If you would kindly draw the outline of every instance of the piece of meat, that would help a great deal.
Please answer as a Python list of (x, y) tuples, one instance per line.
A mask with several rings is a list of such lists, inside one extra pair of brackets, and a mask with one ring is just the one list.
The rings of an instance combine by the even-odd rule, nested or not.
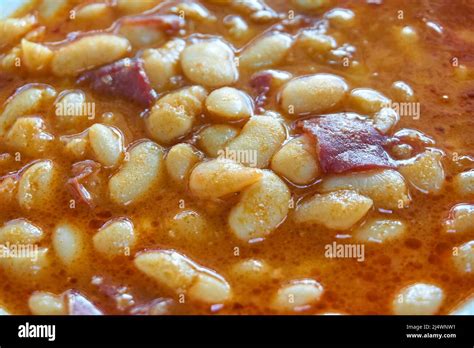
[(63, 292), (63, 296), (64, 295), (68, 313), (70, 315), (103, 315), (103, 312), (97, 308), (94, 304), (78, 291), (73, 289)]
[(80, 162), (74, 163), (72, 167), (72, 171), (73, 177), (67, 180), (67, 185), (71, 193), (77, 200), (86, 204), (92, 209), (96, 206), (94, 201), (94, 197), (91, 193), (86, 186), (91, 179), (97, 181), (97, 175), (101, 169), (101, 165), (94, 161), (90, 160), (86, 160)]
[(387, 141), (387, 137), (378, 132), (371, 124), (366, 121), (349, 114), (342, 113), (340, 114), (333, 114), (316, 117), (311, 118), (297, 122), (297, 127), (301, 129), (315, 140), (320, 163), (322, 170), (326, 173), (342, 173), (352, 171), (358, 171), (379, 168), (394, 168), (395, 164), (383, 147)]
[(267, 101), (267, 96), (270, 90), (273, 77), (271, 73), (265, 71), (254, 74), (251, 78), (250, 83), (250, 87), (254, 90), (256, 94), (255, 101), (255, 106), (259, 109), (263, 108)]
[(82, 74), (77, 81), (79, 83), (88, 83), (91, 89), (99, 93), (110, 96), (123, 98), (135, 103), (143, 107), (150, 107), (156, 97), (156, 93), (152, 88), (148, 77), (143, 67), (143, 61), (139, 58), (126, 58), (113, 63), (94, 70), (88, 71)]

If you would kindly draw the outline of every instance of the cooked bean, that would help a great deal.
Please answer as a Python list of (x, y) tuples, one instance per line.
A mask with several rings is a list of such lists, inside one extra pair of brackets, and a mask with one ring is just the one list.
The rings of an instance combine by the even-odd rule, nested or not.
[(212, 273), (200, 272), (196, 277), (195, 281), (189, 289), (188, 293), (189, 297), (196, 301), (199, 301), (207, 303), (220, 303), (225, 302), (232, 296), (231, 288), (224, 278)]
[(462, 273), (473, 274), (474, 272), (474, 239), (461, 245), (457, 247), (453, 254), (453, 262), (458, 272)]
[(329, 20), (331, 26), (338, 28), (347, 28), (353, 26), (355, 22), (355, 15), (353, 11), (349, 9), (339, 8), (334, 8), (325, 14), (325, 18)]
[(265, 170), (260, 180), (245, 189), (242, 194), (239, 201), (231, 210), (228, 219), (228, 223), (231, 230), (237, 238), (243, 241), (249, 241), (263, 238), (272, 232), (283, 222), (287, 215), (289, 208), (289, 202), (291, 197), (289, 189), (281, 179), (271, 171)]
[(51, 87), (46, 85), (40, 86), (27, 85), (27, 87), (23, 87), (17, 91), (12, 97), (8, 99), (2, 114), (0, 116), (0, 134), (4, 134), (14, 123), (16, 119), (22, 116), (34, 113), (47, 104), (52, 101), (56, 94), (56, 91)]
[(209, 87), (220, 87), (234, 83), (238, 77), (238, 71), (234, 59), (234, 53), (230, 47), (221, 40), (214, 39), (194, 43), (183, 50), (181, 57), (181, 64), (183, 71), (187, 78), (196, 83)]
[(474, 298), (472, 295), (471, 297), (463, 302), (454, 309), (448, 314), (452, 315), (474, 315)]
[(345, 81), (341, 78), (335, 75), (327, 74), (316, 74), (296, 78), (291, 80), (284, 85), (280, 95), (279, 100), (283, 109), (287, 114), (294, 115), (303, 115), (311, 113), (322, 113), (337, 105), (342, 101), (346, 94), (348, 87)]
[(52, 239), (52, 244), (56, 254), (60, 261), (65, 265), (69, 267), (76, 267), (78, 262), (80, 263), (85, 251), (85, 244), (82, 231), (75, 226), (69, 223), (59, 223), (53, 232)]
[(28, 301), (28, 305), (30, 310), (33, 315), (67, 315), (67, 308), (64, 300), (62, 296), (58, 296), (48, 292), (40, 291), (35, 291), (30, 297)]
[(366, 222), (354, 232), (354, 239), (363, 242), (370, 242), (381, 243), (395, 239), (403, 235), (406, 231), (406, 227), (405, 223), (399, 220), (391, 219), (383, 219), (375, 218)]
[(171, 11), (176, 14), (178, 14), (187, 19), (190, 19), (197, 22), (216, 22), (216, 17), (212, 15), (212, 13), (206, 8), (200, 4), (192, 2), (188, 3), (179, 3), (171, 8)]
[(300, 280), (295, 280), (279, 289), (272, 302), (272, 306), (275, 310), (284, 311), (302, 311), (308, 309), (320, 299), (323, 293), (323, 288), (321, 284), (312, 279), (304, 279)]
[(196, 266), (190, 259), (175, 251), (171, 250), (159, 250), (155, 251), (146, 251), (138, 254), (134, 261), (135, 265), (139, 270), (159, 283), (162, 284), (179, 293), (186, 291), (193, 283), (198, 273)]
[(50, 263), (49, 253), (47, 248), (39, 247), (36, 251), (32, 248), (30, 248), (21, 254), (14, 257), (4, 257), (0, 258), (0, 267), (6, 275), (18, 281), (31, 284), (31, 282), (40, 280), (50, 268), (51, 262)]
[(35, 163), (28, 167), (21, 175), (19, 183), (17, 196), (20, 206), (25, 209), (38, 209), (43, 208), (48, 205), (50, 199), (54, 193), (55, 173), (56, 170), (52, 161), (44, 160)]
[(414, 187), (427, 194), (436, 194), (440, 192), (445, 182), (445, 175), (441, 160), (443, 156), (441, 152), (428, 150), (415, 158), (406, 161), (399, 166), (399, 171)]
[(132, 222), (124, 218), (112, 220), (105, 224), (93, 237), (93, 244), (95, 249), (104, 256), (111, 258), (124, 255), (128, 256), (135, 243), (136, 239), (134, 229)]
[(465, 196), (474, 196), (474, 170), (470, 170), (472, 171), (468, 171), (457, 174), (454, 178), (454, 186), (458, 194)]
[(227, 143), (226, 150), (227, 152), (236, 154), (237, 160), (243, 164), (262, 168), (267, 167), (272, 157), (286, 138), (286, 134), (281, 122), (275, 118), (270, 116), (254, 116), (246, 123), (239, 135)]
[(248, 281), (257, 283), (262, 281), (271, 277), (272, 270), (270, 266), (265, 262), (261, 260), (257, 259), (245, 259), (233, 265), (232, 269), (232, 273), (240, 278), (244, 282), (248, 282)]
[(206, 219), (201, 215), (195, 211), (191, 210), (185, 210), (175, 215), (167, 224), (168, 232), (172, 237), (177, 238), (185, 238), (198, 239), (203, 238), (208, 231), (208, 223)]
[(302, 48), (306, 53), (312, 57), (318, 54), (325, 54), (336, 48), (337, 44), (336, 40), (332, 37), (327, 35), (321, 34), (319, 30), (310, 29), (304, 30), (299, 33), (297, 39), (295, 43), (295, 47)]
[(293, 0), (293, 4), (300, 10), (304, 11), (308, 11), (319, 10), (326, 7), (330, 6), (332, 2), (332, 0)]
[(167, 42), (165, 45), (157, 49), (147, 49), (144, 51), (142, 56), (144, 64), (144, 68), (152, 86), (156, 91), (160, 92), (170, 88), (174, 87), (176, 83), (175, 79), (181, 71), (180, 62), (179, 58), (186, 45), (184, 40), (177, 38)]
[(38, 227), (32, 224), (24, 219), (16, 219), (7, 222), (0, 229), (0, 244), (10, 243), (11, 244), (33, 244), (37, 243), (42, 240), (43, 236), (43, 231)]
[(228, 121), (232, 121), (246, 119), (253, 116), (253, 105), (252, 101), (248, 95), (242, 91), (231, 87), (222, 87), (222, 88), (212, 91), (206, 99), (205, 103), (207, 111), (212, 115), (216, 116)]
[(149, 192), (155, 184), (159, 184), (162, 175), (163, 167), (163, 149), (158, 145), (150, 141), (143, 141), (133, 145), (128, 151), (129, 155), (128, 161), (124, 161), (118, 172), (111, 177), (108, 185), (110, 196), (113, 202), (123, 205), (134, 203), (144, 198), (145, 194)]
[(7, 134), (5, 140), (6, 144), (14, 150), (29, 156), (39, 155), (45, 152), (54, 137), (45, 130), (45, 124), (42, 118), (38, 117), (22, 117), (17, 119)]
[(86, 98), (85, 93), (79, 90), (66, 90), (61, 92), (57, 99), (55, 103), (55, 114), (59, 122), (66, 125), (74, 125), (78, 123), (83, 121), (84, 116), (92, 117), (96, 115), (87, 115), (86, 109)]
[(243, 18), (239, 16), (235, 15), (229, 15), (224, 18), (223, 23), (228, 30), (229, 33), (234, 39), (239, 40), (243, 39), (249, 35), (249, 28), (247, 24)]
[(188, 177), (193, 166), (199, 161), (201, 156), (199, 154), (190, 144), (185, 143), (181, 143), (172, 147), (167, 154), (165, 162), (168, 174), (172, 179), (178, 183), (183, 183), (186, 178)]
[(314, 147), (308, 137), (304, 136), (299, 136), (285, 144), (272, 158), (271, 169), (277, 173), (283, 176), (293, 183), (300, 185), (308, 184), (314, 181), (319, 175), (320, 171)]
[(213, 157), (217, 157), (221, 154), (225, 152), (225, 146), (229, 141), (233, 139), (237, 136), (239, 132), (238, 128), (229, 125), (218, 124), (207, 127), (200, 132), (198, 138), (198, 145), (208, 156)]
[(393, 301), (393, 312), (397, 315), (432, 315), (437, 313), (444, 299), (444, 294), (442, 289), (432, 284), (416, 283), (405, 288), (400, 291)]
[(102, 21), (102, 23), (110, 23), (113, 19), (113, 9), (106, 3), (90, 3), (83, 6), (76, 10), (75, 16), (75, 20), (87, 24), (87, 22), (92, 23), (99, 21)]
[(35, 72), (47, 70), (53, 57), (53, 52), (46, 46), (23, 39), (21, 42), (21, 46), (23, 61), (25, 65), (30, 72)]
[(83, 37), (64, 46), (54, 52), (54, 56), (51, 63), (52, 71), (56, 76), (77, 76), (81, 71), (92, 69), (105, 64), (110, 63), (125, 56), (130, 49), (130, 44), (127, 39), (115, 35), (101, 34)]
[(152, 138), (162, 143), (169, 143), (175, 141), (179, 138), (188, 134), (191, 130), (195, 119), (202, 113), (204, 101), (207, 95), (206, 90), (199, 86), (190, 86), (168, 94), (158, 100), (150, 112), (150, 114), (146, 119), (146, 127)]
[(123, 156), (124, 151), (123, 136), (119, 131), (109, 126), (102, 125), (97, 123), (91, 126), (88, 131), (89, 140), (93, 152), (98, 162), (107, 167), (113, 167), (118, 165)]
[(314, 223), (324, 225), (325, 227), (337, 230), (345, 230), (349, 229), (362, 219), (372, 207), (373, 203), (371, 199), (361, 195), (354, 191), (348, 190), (342, 190), (323, 194), (317, 194), (301, 204), (296, 209), (294, 218), (297, 223)]
[(474, 231), (474, 204), (458, 204), (452, 208), (450, 213), (450, 217), (445, 223), (447, 231), (448, 232), (463, 233), (467, 232)]
[(272, 32), (274, 33), (266, 34), (245, 47), (241, 54), (239, 59), (240, 67), (251, 70), (263, 69), (276, 66), (284, 60), (291, 46), (293, 41), (292, 37), (286, 34), (278, 32)]
[(258, 169), (246, 167), (229, 159), (220, 158), (201, 163), (196, 166), (191, 173), (190, 177), (189, 186), (192, 194), (200, 198), (209, 199), (216, 199), (223, 196), (241, 191), (248, 186), (257, 182), (262, 176), (262, 172)]
[(397, 81), (392, 84), (391, 88), (393, 96), (396, 101), (403, 102), (413, 102), (415, 99), (414, 91), (413, 90), (409, 85), (402, 81)]
[(365, 172), (329, 176), (328, 178), (324, 179), (321, 185), (321, 190), (324, 192), (347, 189), (356, 191), (372, 199), (376, 207), (387, 209), (399, 209), (405, 207), (410, 203), (410, 198), (405, 180), (396, 170), (374, 170)]
[(178, 293), (187, 293), (192, 300), (210, 303), (221, 303), (227, 301), (231, 296), (231, 289), (228, 283), (220, 276), (213, 271), (198, 265), (184, 255), (172, 250), (159, 250), (155, 251), (146, 251), (139, 254), (135, 259), (135, 264), (138, 269), (161, 284), (166, 286)]
[(373, 118), (374, 123), (374, 127), (382, 133), (388, 133), (392, 129), (393, 129), (400, 119), (400, 117), (394, 109), (385, 107), (380, 110), (376, 112)]
[(21, 18), (9, 18), (0, 21), (0, 47), (12, 44), (32, 29), (32, 27), (36, 24), (36, 20), (35, 16), (31, 15), (26, 16)]
[(129, 14), (141, 13), (154, 7), (160, 3), (160, 0), (142, 0), (138, 1), (122, 0), (117, 0), (117, 1), (116, 5), (119, 11)]
[(359, 112), (366, 114), (373, 114), (379, 111), (384, 107), (389, 106), (390, 100), (386, 97), (377, 91), (372, 89), (366, 88), (358, 88), (353, 90), (352, 90), (349, 96), (349, 101), (352, 106)]

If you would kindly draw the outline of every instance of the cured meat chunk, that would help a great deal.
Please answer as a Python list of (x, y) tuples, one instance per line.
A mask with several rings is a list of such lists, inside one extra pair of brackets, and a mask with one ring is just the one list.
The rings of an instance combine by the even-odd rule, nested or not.
[(326, 173), (342, 173), (350, 171), (357, 171), (378, 168), (394, 168), (395, 164), (383, 147), (387, 141), (386, 137), (380, 133), (369, 123), (352, 115), (342, 113), (340, 114), (331, 114), (307, 119), (298, 122), (297, 126), (310, 135), (316, 142), (317, 150), (322, 170)]
[(155, 91), (151, 87), (149, 79), (144, 70), (142, 60), (138, 58), (131, 59), (126, 58), (113, 63), (94, 70), (88, 71), (82, 74), (77, 81), (79, 83), (89, 83), (92, 90), (102, 94), (127, 99), (141, 106), (146, 107), (151, 106), (156, 96)]

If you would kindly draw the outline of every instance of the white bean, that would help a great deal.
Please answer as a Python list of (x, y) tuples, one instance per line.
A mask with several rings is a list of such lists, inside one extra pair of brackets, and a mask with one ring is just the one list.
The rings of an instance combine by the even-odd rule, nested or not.
[(244, 190), (239, 201), (231, 210), (228, 219), (228, 223), (231, 230), (238, 239), (246, 242), (257, 239), (261, 239), (265, 237), (273, 231), (283, 222), (287, 215), (291, 196), (289, 190), (283, 181), (276, 175), (273, 172), (265, 170), (261, 179)]
[(25, 209), (39, 209), (47, 207), (51, 201), (50, 199), (54, 193), (54, 187), (56, 171), (52, 161), (44, 160), (35, 163), (28, 167), (21, 175), (19, 182), (17, 196), (20, 206)]
[(183, 71), (187, 78), (196, 83), (209, 87), (220, 87), (233, 84), (238, 78), (238, 72), (234, 57), (234, 52), (227, 44), (222, 41), (217, 39), (195, 42), (183, 50), (181, 57), (181, 64)]
[(177, 38), (167, 42), (165, 45), (157, 49), (148, 49), (143, 52), (143, 56), (144, 68), (152, 86), (157, 92), (160, 92), (173, 87), (175, 85), (174, 78), (179, 75), (181, 70), (179, 57), (186, 45), (184, 40)]
[(299, 185), (304, 185), (313, 182), (319, 175), (320, 171), (318, 162), (316, 158), (315, 147), (311, 142), (309, 138), (305, 136), (300, 136), (293, 139), (281, 147), (281, 148), (273, 157), (271, 163), (271, 169), (277, 173), (283, 176), (293, 183)]
[(474, 197), (474, 170), (470, 170), (472, 171), (468, 171), (457, 174), (454, 178), (454, 186), (456, 190), (457, 193), (461, 195), (470, 197)]
[(395, 315), (432, 315), (437, 313), (444, 299), (444, 294), (442, 289), (432, 284), (420, 283), (416, 283), (406, 287), (400, 291), (393, 301), (393, 311)]
[(14, 123), (16, 119), (22, 116), (35, 113), (52, 101), (56, 94), (56, 91), (50, 86), (45, 85), (43, 86), (27, 86), (17, 90), (15, 94), (7, 100), (6, 105), (0, 117), (0, 134), (4, 134)]
[(316, 194), (307, 201), (305, 201), (296, 208), (294, 218), (297, 223), (314, 223), (324, 225), (325, 227), (337, 230), (345, 230), (349, 229), (362, 219), (372, 207), (373, 203), (371, 199), (350, 190), (343, 190), (322, 194)]
[(85, 242), (83, 236), (83, 232), (81, 231), (75, 226), (69, 223), (59, 223), (53, 232), (52, 239), (52, 244), (56, 254), (60, 261), (65, 265), (69, 267), (77, 267), (77, 263), (84, 257), (85, 249)]
[(377, 91), (372, 89), (366, 88), (358, 88), (353, 90), (352, 90), (349, 96), (349, 101), (354, 108), (358, 111), (364, 114), (373, 114), (385, 107), (389, 105), (390, 101), (389, 99)]
[(30, 297), (28, 301), (28, 305), (30, 310), (33, 315), (67, 315), (67, 309), (63, 297), (47, 292), (39, 291), (35, 291)]
[(166, 286), (179, 294), (184, 292), (189, 296), (191, 300), (208, 303), (223, 303), (230, 299), (232, 292), (230, 286), (225, 279), (213, 271), (197, 264), (187, 257), (173, 250), (158, 250), (154, 251), (146, 251), (139, 254), (135, 259), (135, 266), (141, 271), (159, 283)]
[(198, 144), (201, 149), (210, 157), (216, 157), (225, 152), (225, 146), (228, 142), (236, 137), (239, 133), (239, 129), (235, 127), (229, 125), (219, 124), (215, 124), (205, 128), (199, 133), (198, 138)]
[(54, 56), (51, 63), (52, 71), (56, 76), (76, 76), (82, 71), (94, 68), (117, 60), (125, 56), (131, 47), (127, 39), (119, 36), (106, 34), (99, 34), (84, 37), (63, 46), (54, 52)]
[(412, 159), (404, 161), (399, 167), (400, 173), (416, 188), (424, 193), (431, 194), (436, 194), (440, 192), (445, 182), (445, 173), (441, 161), (443, 155), (438, 151), (433, 151), (429, 150)]
[(124, 150), (124, 142), (122, 134), (117, 130), (111, 127), (96, 123), (89, 128), (88, 133), (90, 144), (97, 161), (107, 167), (113, 167), (118, 165), (123, 156)]
[(332, 0), (292, 0), (293, 4), (300, 10), (305, 11), (312, 11), (319, 10), (326, 7), (330, 6), (332, 2)]
[(474, 230), (474, 204), (458, 204), (451, 209), (450, 215), (449, 219), (446, 220), (445, 225), (447, 232), (462, 233), (467, 233)]
[(272, 269), (270, 265), (262, 260), (256, 259), (245, 259), (233, 265), (232, 270), (232, 274), (238, 277), (243, 282), (251, 282), (258, 283), (270, 278), (271, 278)]
[(103, 226), (99, 230), (93, 237), (93, 244), (95, 249), (104, 256), (111, 258), (118, 256), (129, 256), (136, 240), (133, 223), (124, 217), (119, 219), (115, 219), (108, 222)]
[(373, 118), (374, 127), (382, 133), (387, 133), (394, 128), (400, 119), (400, 117), (394, 109), (385, 107), (380, 110), (380, 111), (376, 112)]
[(474, 239), (461, 245), (455, 248), (454, 249), (452, 259), (455, 267), (459, 273), (474, 274)]
[(279, 289), (272, 301), (272, 306), (275, 310), (284, 311), (302, 311), (308, 309), (320, 299), (323, 293), (323, 288), (321, 284), (312, 279), (303, 279), (299, 280), (295, 280)]
[(186, 210), (180, 212), (173, 217), (167, 224), (168, 232), (173, 238), (186, 239), (190, 240), (193, 239), (200, 239), (204, 238), (207, 233), (209, 228), (207, 220), (201, 215), (197, 212), (192, 210)]
[(284, 111), (290, 115), (303, 115), (311, 113), (320, 113), (324, 112), (340, 103), (347, 93), (348, 87), (345, 81), (341, 78), (335, 75), (327, 74), (315, 74), (292, 79), (283, 86), (279, 98), (280, 103)]
[(212, 91), (206, 99), (205, 103), (207, 111), (212, 115), (216, 116), (228, 121), (232, 121), (246, 119), (253, 116), (253, 105), (252, 101), (248, 95), (242, 91), (231, 87), (222, 87), (222, 88)]
[(471, 297), (465, 300), (449, 313), (451, 315), (474, 315), (474, 296), (471, 296)]
[(407, 206), (411, 200), (409, 195), (407, 186), (404, 179), (396, 170), (384, 169), (364, 172), (330, 176), (323, 181), (320, 187), (323, 192), (348, 189), (349, 190), (354, 190), (372, 199), (376, 207), (387, 209), (400, 209)]
[(398, 238), (403, 235), (406, 231), (406, 225), (403, 221), (392, 219), (385, 219), (375, 218), (366, 222), (361, 226), (354, 232), (354, 236), (355, 240), (363, 242), (376, 243), (382, 243)]
[(53, 57), (53, 51), (47, 47), (41, 44), (37, 43), (31, 42), (25, 39), (21, 40), (21, 46), (23, 61), (28, 70), (32, 72), (44, 71), (48, 69), (51, 61)]
[(229, 194), (238, 192), (250, 185), (258, 181), (262, 176), (262, 172), (258, 169), (246, 167), (231, 160), (220, 158), (201, 163), (196, 166), (191, 173), (189, 183), (190, 192), (197, 197), (205, 199), (216, 199), (225, 196)]
[(25, 219), (20, 218), (20, 219), (11, 220), (4, 224), (0, 229), (0, 244), (10, 243), (11, 244), (35, 244), (43, 239), (43, 231), (38, 227), (32, 224)]
[(8, 18), (0, 21), (0, 47), (12, 44), (32, 29), (36, 22), (36, 19), (34, 15), (28, 15), (21, 18)]
[(199, 86), (190, 86), (170, 93), (161, 98), (156, 102), (145, 121), (147, 129), (154, 140), (163, 143), (170, 143), (188, 134), (191, 130), (196, 117), (202, 113), (204, 102), (208, 92), (203, 88)]
[(116, 174), (111, 177), (108, 185), (110, 197), (116, 204), (125, 205), (135, 203), (144, 197), (155, 185), (159, 185), (162, 177), (163, 167), (163, 149), (158, 145), (150, 141), (143, 141), (133, 145), (128, 151), (128, 160), (124, 162)]
[(251, 70), (263, 69), (276, 66), (284, 60), (293, 42), (292, 37), (286, 34), (278, 32), (273, 32), (258, 38), (245, 47), (240, 55), (239, 62), (240, 67)]
[(236, 160), (243, 164), (260, 168), (267, 167), (272, 157), (286, 138), (285, 130), (281, 122), (275, 118), (270, 116), (254, 116), (247, 122), (238, 136), (227, 143), (225, 150), (228, 154), (234, 154)]
[(201, 156), (199, 154), (193, 147), (192, 145), (185, 143), (181, 143), (172, 147), (169, 151), (166, 157), (165, 162), (168, 174), (174, 181), (178, 183), (182, 183), (186, 180), (190, 173), (194, 165), (199, 161)]
[(50, 133), (46, 132), (45, 128), (45, 124), (42, 118), (38, 117), (22, 117), (17, 119), (6, 135), (5, 142), (14, 150), (29, 156), (35, 156), (40, 155), (46, 151), (54, 138)]
[[(40, 247), (36, 249), (30, 246), (19, 255), (15, 255), (15, 257), (0, 257), (0, 267), (5, 273), (9, 277), (21, 282), (28, 283), (39, 280), (43, 277), (50, 268), (51, 262), (47, 248)], [(10, 247), (10, 254), (13, 250)]]

